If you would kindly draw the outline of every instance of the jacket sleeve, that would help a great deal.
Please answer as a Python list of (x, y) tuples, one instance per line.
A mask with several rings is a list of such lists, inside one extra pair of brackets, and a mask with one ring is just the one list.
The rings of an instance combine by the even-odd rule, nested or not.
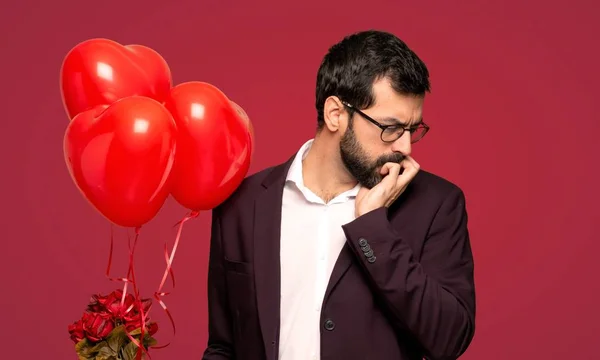
[(475, 329), (475, 308), (474, 265), (467, 226), (467, 217), (464, 193), (458, 188), (443, 201), (434, 218), (426, 239), (420, 261), (416, 259), (407, 241), (393, 229), (389, 221), (387, 208), (376, 209), (343, 226), (350, 247), (364, 269), (377, 297), (383, 301), (397, 326), (407, 330), (415, 337), (425, 351), (427, 360), (445, 360), (456, 359), (465, 352), (473, 338)]
[(223, 265), (222, 242), (220, 217), (219, 208), (212, 210), (211, 238), (210, 243), (207, 289), (208, 299), (208, 343), (202, 358), (204, 360), (216, 360), (235, 359), (232, 332), (232, 323), (227, 300), (227, 291), (225, 274)]

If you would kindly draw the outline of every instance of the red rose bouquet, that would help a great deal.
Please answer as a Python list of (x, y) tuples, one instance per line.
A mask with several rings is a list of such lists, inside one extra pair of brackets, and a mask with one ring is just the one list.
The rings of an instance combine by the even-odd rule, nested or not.
[(148, 313), (151, 306), (151, 299), (144, 299), (138, 300), (131, 294), (123, 294), (123, 290), (118, 289), (106, 296), (94, 295), (81, 319), (72, 324), (68, 328), (71, 338), (76, 343), (75, 348), (80, 360), (131, 360), (142, 358), (140, 352), (145, 352), (150, 347), (157, 343), (153, 336), (158, 330), (157, 323), (149, 321)]

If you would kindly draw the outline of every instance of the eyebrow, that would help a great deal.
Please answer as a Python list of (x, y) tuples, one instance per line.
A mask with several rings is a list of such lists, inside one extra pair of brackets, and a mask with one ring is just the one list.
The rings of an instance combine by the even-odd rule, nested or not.
[[(408, 124), (397, 119), (398, 118), (390, 117), (382, 117), (377, 120), (386, 125), (409, 126), (408, 125)], [(413, 122), (410, 126), (410, 127), (414, 127), (419, 126), (423, 121), (422, 117)]]

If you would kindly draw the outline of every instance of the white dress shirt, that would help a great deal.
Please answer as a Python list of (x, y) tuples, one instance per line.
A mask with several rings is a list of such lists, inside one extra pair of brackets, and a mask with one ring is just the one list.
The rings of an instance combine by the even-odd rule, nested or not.
[(355, 219), (355, 198), (361, 185), (339, 195), (327, 203), (304, 186), (302, 167), (302, 161), (307, 155), (313, 140), (309, 140), (301, 147), (289, 169), (282, 199), (281, 246), (280, 258), (281, 262), (281, 299), (279, 360), (320, 360), (320, 333), (323, 326), (320, 322), (321, 307), (332, 270), (346, 239), (341, 226)]

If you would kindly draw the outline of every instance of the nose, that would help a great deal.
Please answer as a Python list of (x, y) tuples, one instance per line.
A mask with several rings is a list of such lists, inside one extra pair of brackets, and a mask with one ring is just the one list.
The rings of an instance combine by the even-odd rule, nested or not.
[(406, 156), (410, 156), (411, 154), (412, 147), (411, 140), (411, 135), (409, 131), (405, 131), (400, 138), (399, 138), (394, 142), (392, 144), (392, 151), (394, 152), (398, 152)]

